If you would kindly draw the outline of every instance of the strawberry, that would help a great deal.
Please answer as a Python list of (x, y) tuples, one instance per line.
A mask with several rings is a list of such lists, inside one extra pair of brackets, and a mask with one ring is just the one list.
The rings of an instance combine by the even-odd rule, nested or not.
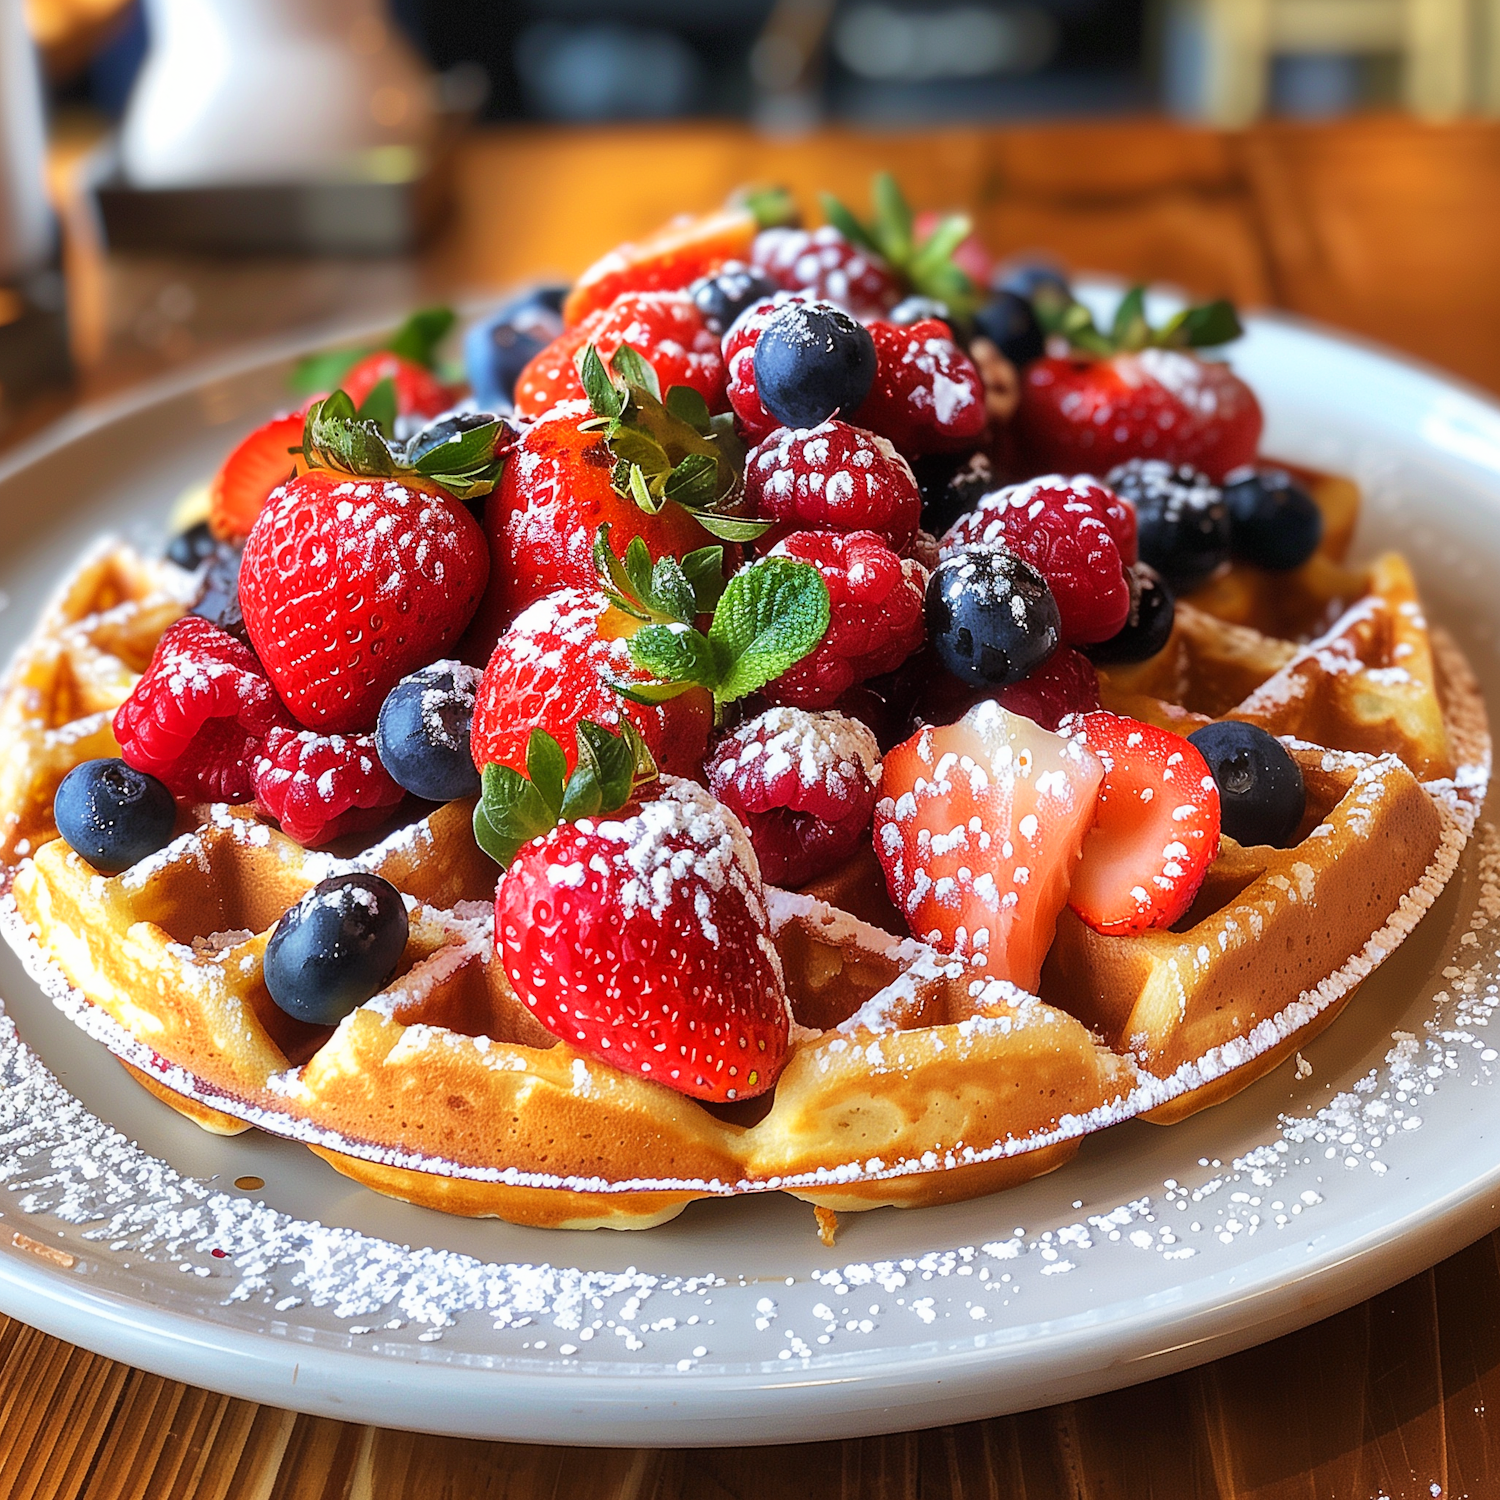
[(492, 456), (500, 424), (476, 428), (410, 462), (387, 443), (373, 423), (356, 421), (348, 394), (340, 392), (309, 409), (302, 446), (310, 468), (274, 491), (246, 541), (240, 576), (240, 598), (248, 634), (270, 678), (299, 723), (331, 733), (357, 733), (371, 728), (385, 694), (407, 673), (445, 654), (467, 625), (483, 593), (490, 563), (482, 531), (455, 495), (483, 495), (494, 484), (499, 462)]
[(1063, 728), (1097, 757), (1104, 769), (1095, 825), (1087, 834), (1068, 896), (1069, 907), (1091, 928), (1105, 934), (1130, 934), (1170, 927), (1186, 915), (1220, 846), (1220, 807), (1217, 787), (1207, 764), (1194, 745), (1172, 732), (1099, 710), (1069, 721)]
[(334, 736), (279, 727), (270, 729), (253, 768), (257, 810), (277, 820), (285, 834), (308, 847), (326, 843), (342, 835), (375, 827), (387, 818), (406, 795), (381, 764), (372, 735)]
[(924, 319), (903, 327), (880, 319), (867, 324), (879, 357), (876, 377), (870, 391), (852, 419), (856, 426), (866, 427), (888, 438), (903, 455), (911, 460), (933, 452), (974, 450), (988, 423), (985, 387), (974, 362), (954, 341), (947, 325), (936, 319)]
[(1131, 458), (1150, 458), (1194, 466), (1219, 483), (1227, 472), (1255, 459), (1264, 419), (1254, 393), (1223, 363), (1201, 360), (1191, 349), (1229, 342), (1243, 332), (1233, 309), (1226, 301), (1185, 309), (1158, 330), (1145, 322), (1143, 289), (1135, 288), (1122, 301), (1107, 335), (1095, 328), (1090, 314), (1078, 303), (1041, 306), (1037, 312), (1049, 334), (1071, 341), (1072, 354), (1047, 356), (1027, 366), (1014, 425), (1020, 454), (1030, 472), (1053, 471), (1103, 473)]
[(692, 297), (681, 291), (624, 292), (607, 307), (598, 309), (567, 330), (532, 359), (517, 378), (514, 403), (516, 414), (533, 419), (561, 401), (583, 398), (586, 393), (576, 367), (578, 352), (590, 343), (596, 346), (604, 363), (610, 363), (619, 347), (629, 344), (653, 368), (661, 391), (682, 384), (698, 391), (712, 412), (725, 409), (725, 368), (718, 337), (708, 328)]
[(745, 203), (698, 216), (679, 216), (637, 242), (626, 242), (609, 251), (580, 275), (562, 306), (565, 326), (572, 328), (625, 292), (679, 290), (732, 260), (746, 260), (760, 224), (755, 208)]
[(1045, 577), (1059, 608), (1064, 643), (1089, 644), (1110, 639), (1126, 624), (1131, 596), (1125, 574), (1126, 562), (1136, 560), (1136, 519), (1134, 510), (1092, 477), (1051, 474), (991, 492), (955, 523), (942, 540), (941, 554), (945, 559), (972, 544), (1000, 543), (1030, 564)]
[(945, 952), (952, 952), (987, 977), (1006, 980), (1034, 993), (1096, 804), (1104, 767), (1082, 745), (1049, 732), (987, 700), (954, 725), (925, 728), (884, 757), (874, 821), (875, 846), (891, 897), (917, 935)]
[(359, 360), (343, 376), (340, 385), (356, 407), (362, 406), (376, 386), (385, 380), (390, 380), (394, 387), (396, 410), (399, 415), (433, 418), (453, 405), (454, 392), (444, 385), (430, 369), (412, 359), (387, 351), (377, 351)]
[(624, 807), (615, 817), (585, 817), (525, 843), (499, 880), (495, 901), (496, 949), (517, 995), (544, 1027), (579, 1052), (699, 1100), (722, 1102), (758, 1096), (772, 1087), (788, 1055), (790, 1016), (779, 956), (771, 940), (758, 867), (747, 835), (735, 816), (692, 782), (666, 778), (656, 799)]
[(602, 592), (562, 589), (528, 606), (499, 638), (480, 681), (472, 719), (471, 746), (475, 766), (501, 765), (524, 770), (531, 732), (541, 729), (567, 748), (570, 769), (575, 760), (575, 729), (582, 719), (615, 730), (628, 719), (640, 733), (658, 764), (685, 774), (698, 771), (712, 725), (711, 699), (701, 688), (656, 704), (631, 702), (616, 691), (616, 684), (649, 684), (652, 673), (633, 664), (627, 642), (643, 622), (615, 606)]
[(748, 454), (745, 467), (746, 502), (755, 513), (781, 523), (762, 539), (763, 547), (798, 529), (877, 532), (898, 554), (907, 552), (921, 517), (921, 494), (910, 466), (886, 439), (833, 418), (812, 429), (777, 428)]
[(271, 492), (293, 474), (297, 456), (291, 450), (300, 448), (304, 424), (302, 412), (277, 416), (250, 433), (232, 451), (212, 480), (209, 493), (209, 524), (214, 535), (222, 540), (243, 540), (248, 535)]

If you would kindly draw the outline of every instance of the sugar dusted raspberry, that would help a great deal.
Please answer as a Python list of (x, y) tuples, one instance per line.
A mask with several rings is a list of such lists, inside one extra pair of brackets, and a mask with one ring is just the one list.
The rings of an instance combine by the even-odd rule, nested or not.
[(246, 801), (253, 792), (253, 764), (268, 730), (293, 722), (250, 648), (202, 618), (189, 615), (173, 624), (163, 635), (146, 670), (113, 718), (113, 730), (126, 763), (163, 781), (176, 796), (185, 800)]
[(768, 700), (810, 708), (827, 707), (855, 683), (896, 669), (923, 644), (923, 608), (926, 572), (915, 560), (899, 558), (878, 534), (871, 532), (838, 533), (805, 531), (787, 536), (772, 549), (773, 553), (817, 565), (830, 594), (830, 623), (821, 644), (764, 690)]
[(809, 713), (793, 707), (775, 707), (747, 722), (720, 741), (704, 766), (711, 791), (746, 825), (766, 882), (789, 887), (801, 886), (834, 868), (854, 849), (869, 827), (875, 800), (874, 778), (879, 756), (874, 734), (860, 722), (837, 712)]
[(754, 349), (760, 335), (775, 313), (791, 303), (818, 300), (806, 293), (783, 291), (751, 305), (734, 323), (723, 338), (723, 356), (727, 373), (727, 393), (740, 433), (749, 442), (756, 442), (781, 425), (761, 403), (754, 371)]
[(806, 290), (863, 318), (878, 316), (893, 307), (900, 298), (900, 287), (894, 272), (879, 256), (850, 242), (836, 227), (826, 225), (812, 231), (798, 228), (774, 227), (759, 232), (752, 248), (752, 265), (786, 290)]
[(973, 361), (954, 341), (949, 327), (938, 319), (925, 319), (903, 327), (880, 319), (868, 325), (878, 356), (877, 375), (869, 393), (855, 415), (856, 423), (885, 435), (908, 459), (935, 452), (973, 449), (988, 424), (985, 386)]
[(270, 730), (253, 769), (257, 810), (277, 820), (285, 834), (307, 846), (321, 845), (342, 835), (377, 826), (406, 795), (381, 764), (372, 735), (324, 735), (317, 732), (276, 727)]
[(973, 543), (1000, 543), (1018, 555), (1044, 575), (1058, 605), (1065, 643), (1088, 644), (1110, 639), (1124, 626), (1129, 612), (1130, 593), (1123, 569), (1136, 558), (1135, 516), (1132, 508), (1090, 476), (1047, 475), (1001, 489), (983, 497), (975, 510), (960, 518), (942, 539), (941, 551), (944, 558)]
[(770, 534), (770, 542), (799, 529), (877, 532), (898, 554), (908, 551), (921, 513), (921, 493), (909, 465), (886, 439), (833, 418), (811, 429), (778, 428), (748, 454), (745, 478), (747, 499), (754, 513), (783, 523)]

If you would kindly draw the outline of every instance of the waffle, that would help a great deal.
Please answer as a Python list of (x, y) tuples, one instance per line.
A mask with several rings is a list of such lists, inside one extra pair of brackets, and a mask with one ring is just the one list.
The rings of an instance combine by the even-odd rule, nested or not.
[[(901, 931), (870, 853), (802, 893), (768, 890), (768, 909), (794, 1016), (789, 1063), (764, 1099), (711, 1107), (583, 1056), (545, 1032), (513, 994), (492, 949), (493, 864), (473, 845), (470, 803), (424, 809), (354, 845), (310, 853), (244, 807), (193, 808), (168, 848), (117, 876), (99, 875), (56, 837), (49, 813), (56, 784), (72, 763), (116, 752), (108, 717), (189, 595), (180, 571), (110, 544), (83, 562), (16, 660), (0, 707), (7, 934), (41, 984), (152, 1091), (211, 1131), (259, 1128), (303, 1142), (359, 1182), (425, 1206), (549, 1227), (649, 1228), (696, 1199), (781, 1190), (833, 1210), (922, 1205), (996, 1191), (1062, 1165), (1091, 1132), (1136, 1115), (1167, 1122), (1239, 1090), (1334, 1019), (1367, 973), (1408, 934), (1453, 872), (1487, 782), (1489, 749), (1482, 702), (1462, 654), (1424, 621), (1406, 566), (1395, 556), (1353, 571), (1327, 551), (1298, 571), (1291, 591), (1241, 569), (1180, 610), (1169, 645), (1153, 661), (1103, 675), (1105, 705), (1178, 729), (1226, 716), (1248, 718), (1287, 738), (1309, 784), (1308, 814), (1291, 849), (1240, 848), (1227, 839), (1193, 910), (1175, 931), (1103, 938), (1065, 914), (1037, 996), (983, 980)], [(388, 878), (409, 898), (411, 937), (392, 983), (332, 1029), (294, 1022), (269, 1000), (260, 966), (275, 921), (318, 880), (356, 868)], [(1306, 640), (1265, 630), (1292, 591), (1307, 622), (1332, 623)]]

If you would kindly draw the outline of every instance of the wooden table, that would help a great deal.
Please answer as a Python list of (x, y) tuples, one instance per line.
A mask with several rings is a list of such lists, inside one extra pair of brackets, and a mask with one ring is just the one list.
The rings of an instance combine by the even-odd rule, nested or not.
[[(805, 197), (825, 186), (860, 205), (871, 170), (892, 166), (920, 206), (968, 205), (996, 251), (1048, 248), (1069, 264), (1285, 308), (1380, 338), (1500, 391), (1500, 125), (1435, 127), (1381, 118), (1325, 128), (1267, 126), (1236, 134), (1184, 130), (1149, 121), (892, 137), (846, 133), (771, 143), (729, 126), (477, 135), (458, 155), (454, 216), (424, 256), (403, 262), (210, 262), (103, 255), (78, 205), (68, 207), (68, 267), (83, 396), (95, 396), (255, 336), (312, 323), (398, 313), (415, 302), (577, 269), (610, 244), (684, 208), (708, 207), (743, 180), (783, 180)], [(1103, 1500), (1113, 1496), (1480, 1497), (1500, 1493), (1500, 1432), (1487, 1415), (1500, 1409), (1500, 1238), (1492, 1236), (1364, 1305), (1258, 1349), (1120, 1393), (994, 1421), (866, 1440), (747, 1451), (574, 1450), (424, 1437), (303, 1417), (191, 1389), (72, 1348), (13, 1321), (0, 1320), (0, 1496), (14, 1500), (471, 1500), (846, 1497)], [(58, 410), (52, 401), (13, 416), (11, 439)], [(60, 189), (75, 152), (65, 140), (56, 163)]]

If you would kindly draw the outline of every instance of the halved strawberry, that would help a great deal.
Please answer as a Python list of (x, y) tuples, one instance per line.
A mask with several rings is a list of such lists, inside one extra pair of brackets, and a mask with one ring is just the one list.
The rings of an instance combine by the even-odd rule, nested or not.
[(1004, 979), (1034, 993), (1095, 807), (1104, 767), (1082, 744), (1052, 734), (987, 700), (955, 724), (925, 728), (884, 757), (874, 822), (875, 846), (891, 896), (917, 936), (960, 957), (988, 977)]
[(1171, 926), (1187, 913), (1220, 846), (1220, 810), (1218, 790), (1208, 766), (1194, 744), (1169, 731), (1101, 710), (1075, 718), (1062, 727), (1097, 757), (1104, 769), (1095, 825), (1087, 834), (1068, 896), (1068, 905), (1090, 928), (1105, 934), (1128, 934)]
[(757, 862), (744, 829), (731, 812), (692, 782), (665, 778), (657, 798), (608, 816), (564, 824), (522, 846), (499, 882), (496, 894), (495, 944), (515, 991), (544, 1027), (576, 1050), (691, 1097), (720, 1102), (753, 1097), (771, 1088), (787, 1057), (790, 1018), (780, 960), (771, 938)]
[(563, 305), (564, 325), (573, 328), (592, 312), (609, 306), (619, 294), (629, 291), (679, 290), (731, 260), (747, 260), (760, 225), (749, 205), (733, 205), (702, 216), (678, 216), (639, 241), (622, 243), (588, 267), (579, 277)]
[(224, 540), (242, 540), (247, 537), (272, 491), (292, 476), (297, 456), (289, 450), (301, 447), (304, 425), (304, 414), (297, 412), (275, 417), (252, 432), (235, 447), (211, 482), (209, 498), (209, 525), (215, 536)]

